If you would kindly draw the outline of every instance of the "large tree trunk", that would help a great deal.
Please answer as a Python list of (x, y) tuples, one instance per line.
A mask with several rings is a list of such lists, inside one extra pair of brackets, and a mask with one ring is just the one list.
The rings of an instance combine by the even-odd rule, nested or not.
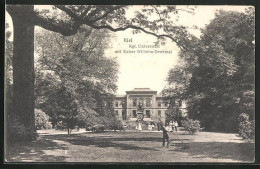
[(7, 9), (9, 13), (12, 18), (13, 24), (13, 31), (14, 35), (13, 44), (13, 106), (13, 110), (15, 115), (18, 119), (26, 128), (30, 133), (35, 133), (34, 108), (35, 104), (34, 91), (34, 80), (35, 76), (34, 71), (34, 24), (33, 20), (34, 10), (34, 5), (27, 6), (23, 5), (16, 5), (14, 6), (8, 6)]

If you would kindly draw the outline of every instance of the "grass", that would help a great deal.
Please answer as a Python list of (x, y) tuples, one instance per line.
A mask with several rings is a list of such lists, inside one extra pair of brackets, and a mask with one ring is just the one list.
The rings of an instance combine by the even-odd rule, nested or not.
[(162, 132), (116, 132), (94, 133), (75, 133), (71, 135), (66, 135), (65, 133), (49, 132), (41, 133), (38, 141), (31, 143), (22, 143), (15, 145), (7, 146), (6, 153), (6, 161), (11, 162), (151, 162), (169, 162), (173, 163), (178, 162), (254, 162), (254, 143), (242, 140), (234, 134), (217, 133), (207, 132), (201, 132), (195, 135), (189, 135), (179, 131), (179, 136), (184, 142), (184, 144), (190, 144), (190, 149), (182, 149), (182, 144), (178, 138), (170, 132), (171, 143), (169, 148), (162, 148)]

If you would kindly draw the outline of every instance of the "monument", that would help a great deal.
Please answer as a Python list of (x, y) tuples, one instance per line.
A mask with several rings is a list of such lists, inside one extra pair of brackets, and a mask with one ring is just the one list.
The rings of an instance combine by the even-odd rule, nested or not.
[(138, 126), (138, 131), (141, 131), (142, 129), (142, 123), (144, 116), (143, 112), (144, 110), (142, 101), (139, 101), (137, 112), (137, 116)]

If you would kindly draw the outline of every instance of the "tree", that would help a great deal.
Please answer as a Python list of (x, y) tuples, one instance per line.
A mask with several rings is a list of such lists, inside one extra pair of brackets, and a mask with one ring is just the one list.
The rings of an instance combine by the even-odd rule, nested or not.
[(45, 114), (42, 110), (38, 109), (36, 109), (35, 112), (35, 121), (36, 129), (46, 129), (50, 126), (48, 124), (49, 122), (49, 116)]
[(162, 93), (164, 97), (165, 102), (169, 103), (168, 104), (167, 113), (166, 112), (167, 121), (176, 120), (180, 122), (185, 118), (184, 116), (186, 115), (183, 113), (187, 111), (182, 107), (183, 100), (185, 100), (186, 99), (187, 89), (189, 86), (189, 79), (191, 78), (191, 74), (187, 69), (187, 68), (192, 66), (190, 65), (196, 63), (194, 62), (189, 63), (180, 60), (178, 65), (173, 69), (169, 71), (167, 79), (168, 85), (163, 89)]
[[(127, 6), (121, 5), (102, 6), (88, 5), (58, 5), (54, 6), (52, 10), (34, 10), (34, 5), (7, 5), (6, 9), (12, 18), (14, 35), (13, 46), (14, 44), (13, 59), (13, 103), (14, 113), (18, 118), (32, 133), (35, 132), (34, 117), (34, 108), (35, 104), (34, 89), (34, 78), (35, 74), (34, 69), (34, 27), (39, 26), (48, 30), (60, 33), (66, 36), (76, 34), (81, 26), (82, 24), (94, 29), (108, 29), (112, 31), (122, 31), (128, 29), (136, 29), (135, 34), (141, 31), (162, 39), (167, 37), (176, 42), (179, 47), (188, 49), (185, 45), (189, 35), (184, 27), (174, 25), (169, 14), (176, 14), (183, 9), (178, 9), (174, 6), (168, 6), (164, 7), (156, 6), (145, 7), (140, 11), (135, 13), (135, 16), (131, 19), (126, 19), (126, 10)], [(147, 19), (154, 13), (158, 15), (158, 19), (154, 19), (150, 21)], [(157, 32), (166, 32), (166, 34), (161, 34)]]
[(184, 99), (188, 106), (188, 113), (189, 117), (200, 120), (203, 127), (208, 130), (231, 132), (237, 131), (238, 123), (237, 119), (240, 113), (250, 113), (250, 118), (254, 120), (254, 16), (253, 9), (249, 8), (245, 13), (220, 11), (212, 21), (203, 31), (200, 39), (193, 43), (195, 51), (182, 51), (180, 55), (184, 63), (182, 66), (174, 68), (169, 72), (168, 79), (169, 84), (182, 87), (172, 89), (168, 88), (169, 91), (176, 91), (180, 90), (176, 97)]
[(77, 123), (77, 120), (78, 108), (75, 100), (69, 91), (63, 86), (51, 97), (48, 100), (49, 105), (54, 105), (51, 103), (55, 103), (55, 110), (57, 110), (56, 115), (58, 115), (57, 121), (58, 120), (64, 122), (68, 130), (68, 134), (70, 134), (70, 129), (73, 129)]
[(44, 111), (50, 118), (51, 119), (49, 119), (52, 124), (53, 128), (58, 123), (59, 119), (58, 120), (59, 115), (57, 113), (59, 112), (58, 107), (55, 106), (56, 102), (52, 102), (57, 100), (54, 99), (58, 99), (56, 95), (58, 90), (60, 90), (61, 86), (59, 79), (58, 81), (58, 76), (57, 76), (51, 72), (42, 72), (38, 70), (36, 72), (35, 92), (36, 99), (36, 103), (35, 107)]
[(12, 16), (13, 24), (13, 34), (14, 38), (13, 43), (13, 106), (12, 104), (14, 114), (23, 125), (27, 128), (33, 133), (35, 132), (34, 117), (34, 62), (33, 64), (34, 58), (34, 24), (32, 20), (31, 14), (33, 13), (33, 6), (26, 6), (22, 7), (14, 6), (8, 9), (9, 14)]
[[(231, 96), (234, 97), (240, 110), (244, 113), (248, 113), (251, 119), (254, 118), (254, 75), (255, 69), (254, 54), (254, 37), (255, 39), (254, 30), (255, 25), (254, 18), (254, 8), (248, 8), (245, 14), (232, 12), (227, 13), (225, 12), (220, 12), (220, 13), (213, 22), (209, 25), (205, 31), (205, 36), (204, 38), (206, 43), (215, 36), (214, 42), (222, 46), (224, 52), (231, 56), (233, 64), (236, 69), (232, 75), (229, 81), (230, 85), (234, 86), (230, 91)], [(226, 29), (225, 31), (220, 31), (218, 32), (213, 30), (221, 30)], [(218, 24), (216, 23), (222, 21), (222, 24)], [(228, 29), (224, 28), (228, 25)], [(220, 35), (216, 36), (217, 32)]]
[[(104, 51), (107, 47), (107, 42), (111, 36), (105, 31), (101, 31), (81, 29), (76, 35), (70, 36), (65, 36), (52, 32), (44, 31), (36, 35), (36, 48), (39, 56), (36, 69), (37, 67), (36, 90), (37, 106), (47, 112), (51, 119), (53, 126), (55, 126), (59, 121), (63, 121), (67, 126), (71, 120), (70, 129), (79, 121), (82, 126), (89, 117), (86, 113), (90, 112), (93, 116), (91, 109), (96, 111), (100, 115), (112, 115), (113, 109), (113, 94), (117, 87), (116, 85), (118, 66), (114, 58), (104, 56)], [(67, 110), (66, 105), (75, 103), (77, 108), (69, 107), (67, 113), (71, 116), (69, 119), (61, 109)], [(62, 99), (66, 104), (59, 104)], [(64, 92), (56, 92), (65, 90)]]

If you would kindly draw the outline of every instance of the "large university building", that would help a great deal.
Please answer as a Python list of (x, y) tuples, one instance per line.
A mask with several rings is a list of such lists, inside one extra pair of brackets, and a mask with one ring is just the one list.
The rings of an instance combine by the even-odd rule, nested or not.
[(123, 121), (123, 123), (130, 122), (130, 121), (134, 122), (137, 121), (137, 114), (138, 104), (141, 102), (143, 106), (144, 110), (143, 109), (144, 118), (143, 120), (147, 122), (152, 122), (156, 123), (160, 121), (165, 123), (165, 113), (167, 110), (167, 103), (163, 101), (163, 99), (161, 95), (157, 94), (157, 91), (150, 90), (149, 88), (135, 88), (132, 90), (128, 91), (127, 90), (125, 95), (117, 95), (115, 100), (114, 103), (114, 109), (115, 111), (118, 115), (119, 119)]

